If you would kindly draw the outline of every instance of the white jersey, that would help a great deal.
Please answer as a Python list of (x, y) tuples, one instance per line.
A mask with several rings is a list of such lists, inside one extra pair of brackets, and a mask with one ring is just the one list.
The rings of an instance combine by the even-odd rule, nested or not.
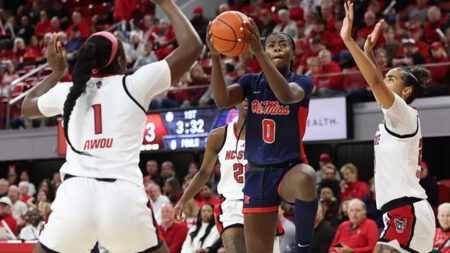
[(220, 164), (221, 177), (217, 189), (219, 194), (223, 195), (227, 199), (243, 199), (244, 197), (242, 190), (244, 186), (245, 179), (244, 177), (247, 166), (247, 161), (244, 156), (245, 144), (245, 140), (239, 140), (236, 147), (237, 136), (236, 123), (230, 123), (225, 128), (225, 133), (223, 145), (218, 153), (218, 157)]
[(414, 197), (423, 199), (427, 198), (425, 191), (419, 184), (421, 168), (419, 164), (422, 154), (422, 140), (420, 122), (417, 110), (407, 105), (404, 100), (395, 94), (395, 99), (393, 105), (388, 109), (382, 109), (384, 116), (384, 124), (379, 124), (374, 142), (375, 158), (375, 184), (377, 209), (379, 209), (388, 202), (403, 197)]
[[(87, 153), (92, 156), (80, 155), (72, 151), (69, 146), (67, 150), (66, 163), (61, 167), (61, 172), (84, 177), (107, 178), (123, 179), (142, 185), (143, 177), (138, 165), (140, 149), (142, 142), (146, 119), (146, 111), (153, 96), (170, 87), (171, 80), (170, 69), (168, 63), (165, 60), (143, 66), (133, 74), (128, 76), (118, 75), (103, 77), (92, 77), (87, 83), (86, 91), (78, 99), (70, 117), (68, 133), (71, 142), (76, 149)], [(42, 114), (49, 117), (62, 114), (65, 100), (73, 83), (59, 83), (38, 99), (38, 107)]]

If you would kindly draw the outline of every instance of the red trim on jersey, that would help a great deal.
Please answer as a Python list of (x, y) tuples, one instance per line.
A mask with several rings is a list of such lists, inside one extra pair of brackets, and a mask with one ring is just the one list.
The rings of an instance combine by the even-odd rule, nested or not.
[(157, 245), (163, 242), (164, 236), (163, 232), (157, 222), (155, 218), (153, 209), (151, 203), (150, 198), (148, 202), (147, 201), (147, 206), (151, 211), (152, 218), (153, 222), (153, 226), (155, 227), (157, 239), (158, 242)]
[(92, 74), (91, 77), (98, 78), (110, 77), (111, 76), (118, 75), (116, 74), (105, 74), (101, 75), (97, 74)]
[(247, 213), (264, 213), (277, 212), (278, 210), (278, 206), (274, 206), (270, 207), (251, 207), (243, 208), (242, 211), (244, 214)]
[(285, 231), (282, 225), (280, 218), (278, 218), (277, 221), (277, 231), (276, 236), (279, 236), (284, 235)]
[(236, 138), (237, 139), (238, 139), (237, 126), (237, 122), (234, 122), (233, 125), (233, 131)]
[(218, 202), (216, 204), (214, 208), (214, 214), (215, 222), (217, 229), (220, 235), (222, 233), (223, 229), (223, 224), (220, 220), (219, 218), (223, 213), (221, 206), (222, 204), (225, 200), (226, 199), (222, 196)]
[(408, 247), (410, 246), (410, 243), (414, 235), (414, 230), (416, 219), (413, 204), (409, 204), (398, 208), (391, 210), (387, 213), (389, 220), (385, 229), (386, 232), (384, 234), (380, 239), (389, 241), (393, 240), (397, 240), (401, 245)]
[(305, 133), (307, 119), (309, 108), (301, 107), (300, 105), (298, 112), (298, 118), (299, 128), (300, 138), (299, 142), (300, 148), (300, 155), (301, 161), (305, 164), (309, 164), (306, 155), (304, 151), (303, 141), (302, 140)]
[(410, 107), (416, 110), (417, 110), (417, 107), (416, 107), (409, 105)]

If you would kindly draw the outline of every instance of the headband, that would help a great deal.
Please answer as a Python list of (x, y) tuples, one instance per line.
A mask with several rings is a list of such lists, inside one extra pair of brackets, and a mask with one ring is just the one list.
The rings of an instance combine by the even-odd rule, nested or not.
[[(112, 61), (116, 55), (118, 47), (118, 43), (117, 39), (114, 35), (110, 33), (105, 31), (101, 31), (93, 34), (88, 38), (90, 38), (94, 36), (101, 36), (107, 39), (111, 42), (112, 46), (111, 49), (111, 53), (108, 62), (102, 67), (101, 68), (105, 68), (110, 65)], [(92, 71), (93, 74), (97, 74), (99, 72), (100, 68), (95, 68)]]
[(398, 69), (402, 72), (407, 75), (407, 80), (404, 81), (407, 81), (409, 83), (413, 83), (410, 81), (414, 81), (415, 84), (419, 84), (419, 80), (418, 79), (408, 68), (404, 67), (399, 67), (401, 68), (396, 68)]

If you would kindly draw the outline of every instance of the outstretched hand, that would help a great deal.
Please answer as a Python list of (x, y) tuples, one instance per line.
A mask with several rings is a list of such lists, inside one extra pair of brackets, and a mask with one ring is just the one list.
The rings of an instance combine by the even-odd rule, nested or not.
[(370, 35), (368, 36), (366, 41), (364, 45), (364, 51), (367, 53), (371, 53), (379, 37), (380, 33), (380, 31), (384, 22), (384, 21), (382, 18), (376, 25), (374, 29)]
[(353, 2), (349, 1), (346, 1), (344, 4), (345, 13), (345, 17), (343, 21), (343, 25), (340, 32), (340, 35), (343, 40), (351, 39), (352, 33), (353, 24), (354, 16)]
[(250, 51), (254, 54), (264, 51), (261, 43), (260, 34), (258, 28), (256, 24), (252, 18), (247, 18), (249, 19), (244, 21), (244, 28), (241, 28), (241, 31), (246, 35), (244, 39), (240, 39), (238, 40), (243, 42), (248, 43)]
[(210, 30), (211, 22), (212, 21), (210, 21), (207, 27), (206, 35), (206, 39), (205, 39), (207, 46), (208, 47), (210, 51), (212, 56), (219, 56), (219, 52), (216, 50), (212, 44), (212, 37), (211, 39), (212, 34)]
[(53, 71), (58, 72), (64, 72), (66, 69), (66, 61), (64, 52), (60, 41), (58, 41), (56, 33), (53, 33), (47, 45), (46, 56), (49, 65)]

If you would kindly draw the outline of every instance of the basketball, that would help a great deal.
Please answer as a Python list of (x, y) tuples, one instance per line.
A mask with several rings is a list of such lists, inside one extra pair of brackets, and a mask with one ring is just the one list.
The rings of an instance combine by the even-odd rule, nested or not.
[(242, 54), (248, 50), (248, 44), (244, 42), (239, 42), (238, 39), (243, 39), (246, 35), (240, 30), (244, 25), (244, 21), (248, 19), (246, 15), (240, 12), (236, 11), (227, 11), (222, 13), (213, 20), (210, 27), (212, 43), (213, 47), (219, 52), (224, 55), (229, 56), (237, 56)]

